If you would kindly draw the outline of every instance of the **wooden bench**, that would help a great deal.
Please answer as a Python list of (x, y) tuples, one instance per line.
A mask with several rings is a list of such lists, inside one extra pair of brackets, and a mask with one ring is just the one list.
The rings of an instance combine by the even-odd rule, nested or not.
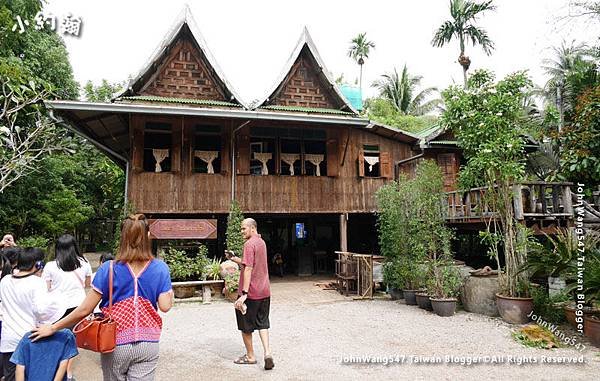
[(203, 291), (202, 296), (202, 303), (207, 304), (211, 303), (211, 290), (210, 286), (217, 284), (224, 284), (224, 280), (208, 280), (204, 281), (194, 281), (176, 282), (172, 282), (172, 286), (202, 286)]

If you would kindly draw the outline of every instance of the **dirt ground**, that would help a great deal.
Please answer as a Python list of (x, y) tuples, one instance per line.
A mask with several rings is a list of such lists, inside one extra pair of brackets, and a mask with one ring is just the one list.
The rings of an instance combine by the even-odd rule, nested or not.
[[(271, 314), (271, 338), (275, 367), (271, 372), (263, 370), (262, 351), (257, 335), (254, 341), (259, 363), (255, 365), (234, 365), (232, 360), (245, 352), (237, 327), (232, 304), (222, 300), (206, 305), (196, 302), (179, 303), (165, 316), (157, 380), (243, 379), (304, 380), (336, 379), (423, 380), (504, 380), (520, 378), (530, 380), (597, 380), (600, 373), (600, 350), (584, 342), (588, 348), (581, 353), (571, 347), (549, 350), (525, 348), (511, 338), (512, 327), (498, 319), (460, 311), (453, 317), (443, 318), (404, 303), (388, 300), (355, 301), (314, 285), (317, 278), (274, 280), (272, 287)], [(82, 350), (75, 365), (76, 379), (93, 381), (102, 379), (99, 355)], [(467, 364), (478, 359), (484, 361), (497, 360), (494, 364)], [(583, 364), (563, 363), (572, 358), (585, 360)], [(379, 363), (365, 363), (363, 356), (377, 359)], [(350, 362), (359, 358), (362, 363)]]

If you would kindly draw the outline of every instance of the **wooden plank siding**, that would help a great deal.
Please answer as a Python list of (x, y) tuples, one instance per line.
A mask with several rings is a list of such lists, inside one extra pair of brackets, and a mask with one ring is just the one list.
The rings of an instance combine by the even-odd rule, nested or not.
[[(352, 127), (305, 124), (305, 128), (319, 128), (327, 131), (327, 176), (298, 176), (272, 175), (261, 176), (238, 173), (249, 173), (249, 152), (236, 151), (236, 197), (244, 212), (257, 213), (341, 213), (372, 212), (376, 210), (374, 195), (377, 189), (390, 180), (383, 177), (375, 178), (359, 178), (357, 164), (363, 145), (378, 145), (382, 156), (392, 164), (413, 155), (410, 145), (385, 138), (367, 131), (362, 131)], [(174, 136), (173, 145), (180, 143), (181, 148), (172, 147), (174, 168), (181, 168), (178, 172), (143, 172), (143, 130), (145, 122), (164, 119), (148, 117), (132, 117), (132, 164), (129, 175), (128, 196), (137, 211), (148, 213), (174, 213), (197, 214), (228, 213), (231, 196), (231, 178), (230, 141), (231, 131), (241, 124), (237, 121), (189, 119), (185, 117), (171, 118)], [(193, 173), (193, 125), (201, 122), (222, 126), (221, 172), (216, 174)], [(236, 145), (244, 145), (251, 126), (246, 126), (236, 133)], [(266, 123), (253, 122), (253, 125), (265, 126), (277, 123)], [(393, 172), (389, 173), (382, 171), (385, 176), (393, 177)], [(296, 127), (289, 124), (279, 125), (283, 127)], [(176, 154), (180, 157), (175, 164)], [(331, 167), (334, 173), (329, 173)]]

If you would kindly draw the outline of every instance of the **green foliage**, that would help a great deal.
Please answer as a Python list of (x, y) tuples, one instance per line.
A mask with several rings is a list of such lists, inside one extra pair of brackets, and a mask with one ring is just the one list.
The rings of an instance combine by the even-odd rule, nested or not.
[(380, 80), (375, 81), (372, 86), (378, 89), (380, 93), (380, 98), (387, 100), (393, 107), (395, 111), (403, 115), (409, 114), (412, 115), (423, 115), (435, 109), (442, 101), (438, 98), (426, 101), (429, 96), (439, 91), (434, 87), (425, 88), (418, 93), (415, 91), (422, 81), (422, 76), (414, 75), (409, 74), (405, 63), (401, 75), (399, 75), (396, 69), (391, 73), (382, 75)]
[(398, 259), (391, 259), (393, 260), (386, 261), (383, 265), (383, 275), (384, 281), (390, 288), (401, 289), (404, 287), (404, 281), (401, 277), (401, 271), (402, 273), (401, 265), (401, 261)]
[(31, 247), (40, 248), (46, 250), (48, 249), (49, 245), (49, 239), (46, 238), (42, 236), (27, 236), (29, 237), (24, 237), (19, 239), (17, 243), (19, 244), (17, 245), (24, 248)]
[(351, 40), (351, 44), (348, 50), (348, 56), (356, 61), (360, 65), (364, 64), (364, 59), (368, 57), (371, 49), (375, 48), (375, 43), (366, 39), (366, 33), (359, 33), (356, 37)]
[(579, 98), (573, 122), (564, 129), (558, 136), (561, 147), (560, 156), (561, 160), (562, 172), (568, 180), (585, 183), (588, 187), (592, 188), (600, 183), (600, 85), (587, 91)]
[(538, 316), (539, 316), (545, 321), (556, 324), (561, 324), (565, 322), (565, 317), (563, 308), (563, 304), (569, 300), (569, 295), (566, 293), (559, 293), (550, 297), (548, 293), (544, 288), (538, 287), (532, 289), (531, 295), (533, 299), (533, 313)]
[(524, 264), (523, 269), (533, 275), (537, 274), (542, 276), (561, 277), (566, 280), (575, 278), (577, 267), (577, 259), (579, 255), (577, 244), (577, 240), (572, 229), (558, 231), (555, 237), (544, 234), (550, 244), (550, 248), (540, 245), (534, 246), (532, 250), (528, 253), (527, 262)]
[[(465, 188), (480, 186), (486, 186), (485, 200), (499, 216), (498, 221), (494, 220), (494, 226), (488, 224), (487, 231), (501, 231), (506, 265), (504, 292), (509, 296), (517, 296), (519, 285), (525, 284), (527, 276), (521, 269), (526, 257), (527, 244), (531, 242), (514, 218), (512, 184), (522, 181), (525, 175), (525, 157), (523, 136), (528, 122), (522, 111), (523, 102), (532, 83), (524, 72), (519, 72), (510, 75), (494, 84), (494, 74), (488, 71), (480, 70), (473, 74), (466, 89), (453, 86), (443, 92), (446, 108), (442, 118), (442, 124), (455, 133), (468, 164), (460, 170), (460, 185)], [(499, 243), (496, 236), (487, 235), (486, 239)]]
[(421, 115), (423, 116), (406, 115), (399, 111), (393, 106), (392, 102), (386, 99), (377, 97), (379, 98), (370, 98), (365, 101), (365, 108), (364, 113), (368, 118), (389, 126), (395, 127), (404, 131), (416, 133), (430, 128), (437, 124), (438, 117), (433, 115)]
[[(451, 240), (453, 237), (451, 230), (447, 227), (441, 202), (444, 190), (444, 181), (442, 172), (438, 165), (432, 160), (424, 160), (418, 164), (415, 178), (413, 179), (415, 195), (411, 210), (413, 215), (412, 220), (414, 237), (412, 244), (415, 251), (430, 259), (435, 260), (442, 257), (451, 258)], [(422, 257), (418, 253), (417, 257)]]
[(243, 246), (245, 241), (243, 236), (241, 232), (241, 225), (244, 217), (238, 204), (235, 200), (231, 203), (229, 215), (227, 220), (226, 241), (226, 246), (228, 250), (232, 250), (236, 256), (242, 257), (243, 251)]
[(44, 199), (40, 201), (40, 209), (33, 219), (39, 225), (41, 230), (49, 234), (54, 237), (66, 232), (73, 232), (77, 226), (86, 221), (93, 215), (93, 209), (91, 206), (83, 205), (81, 201), (77, 198), (73, 190), (65, 188), (53, 191)]
[(224, 282), (225, 280), (225, 287), (228, 291), (229, 293), (233, 293), (237, 291), (239, 286), (240, 273), (241, 272), (237, 271), (234, 273), (228, 273), (225, 277)]
[(95, 86), (90, 80), (84, 85), (83, 90), (84, 96), (87, 101), (92, 102), (108, 102), (112, 99), (114, 95), (121, 91), (126, 85), (126, 82), (116, 83), (111, 83), (104, 79), (103, 78), (100, 85)]
[(206, 266), (205, 271), (206, 278), (209, 278), (213, 280), (217, 280), (220, 279), (220, 270), (221, 260), (217, 258), (214, 258), (210, 260)]
[(189, 255), (183, 250), (179, 250), (170, 246), (166, 252), (162, 252), (162, 257), (169, 268), (173, 281), (178, 281), (205, 280), (207, 275), (206, 271), (209, 261), (207, 257), (208, 250), (205, 245), (200, 245), (197, 255), (193, 257)]
[(460, 289), (463, 283), (463, 279), (458, 269), (451, 260), (441, 259), (443, 260), (435, 260), (430, 262), (430, 275), (427, 280), (427, 291), (430, 296), (436, 298), (453, 298), (458, 297)]
[[(38, 0), (13, 0), (0, 4), (0, 74), (8, 74), (15, 80), (24, 80), (24, 84), (30, 80), (50, 84), (54, 90), (54, 95), (63, 99), (76, 99), (78, 95), (78, 83), (74, 80), (71, 66), (68, 60), (68, 54), (62, 38), (55, 32), (46, 29), (40, 30), (33, 28), (35, 14), (42, 9), (42, 2)], [(23, 34), (11, 32), (17, 16), (29, 21), (30, 25)], [(17, 78), (16, 74), (20, 74)]]

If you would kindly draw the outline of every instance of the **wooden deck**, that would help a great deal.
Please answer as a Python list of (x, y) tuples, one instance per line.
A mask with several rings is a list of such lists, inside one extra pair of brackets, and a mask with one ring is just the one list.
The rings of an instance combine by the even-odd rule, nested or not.
[[(573, 216), (573, 207), (570, 187), (574, 184), (566, 182), (525, 182), (513, 185), (514, 199), (513, 204), (515, 219), (529, 223), (548, 222), (558, 222), (572, 220)], [(475, 188), (465, 191), (446, 192), (443, 200), (446, 220), (451, 224), (478, 224), (497, 217), (497, 213), (486, 203), (485, 196), (488, 188)]]

